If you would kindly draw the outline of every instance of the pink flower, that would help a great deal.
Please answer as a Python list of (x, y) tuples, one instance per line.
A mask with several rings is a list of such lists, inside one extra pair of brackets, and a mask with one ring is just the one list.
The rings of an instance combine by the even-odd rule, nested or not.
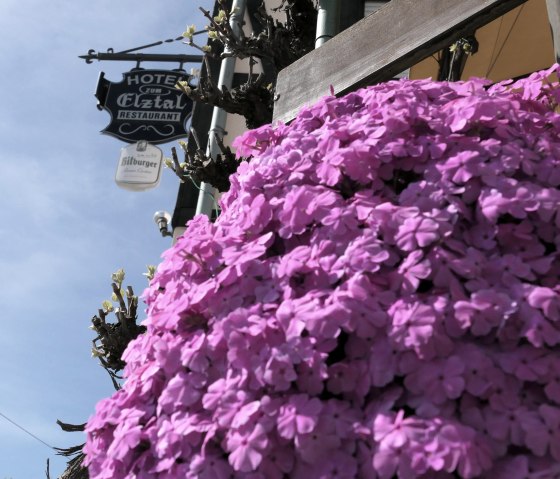
[(465, 369), (465, 365), (460, 357), (453, 356), (444, 361), (442, 360), (421, 364), (417, 370), (406, 376), (405, 381), (405, 385), (415, 394), (425, 394), (428, 399), (436, 404), (440, 404), (446, 401), (446, 399), (457, 399), (461, 394), (465, 387), (465, 381), (463, 375)]
[(425, 247), (436, 241), (440, 237), (439, 230), (440, 228), (438, 222), (434, 219), (428, 216), (418, 215), (419, 216), (406, 219), (399, 229), (396, 238), (397, 246), (404, 251), (411, 251), (416, 248), (421, 247), (419, 248)]
[(499, 462), (495, 468), (490, 471), (486, 477), (494, 479), (527, 479), (531, 477), (531, 472), (529, 468), (529, 462), (527, 456), (516, 456), (512, 458), (507, 458)]
[(389, 416), (384, 414), (379, 414), (376, 418), (373, 426), (374, 440), (378, 443), (381, 450), (388, 449), (398, 450), (402, 448), (411, 441), (416, 442), (421, 439), (423, 432), (422, 423), (412, 418), (404, 418), (404, 411), (399, 410), (396, 415)]
[(282, 391), (287, 390), (291, 385), (291, 383), (297, 379), (297, 375), (294, 369), (293, 363), (289, 356), (277, 350), (273, 350), (269, 360), (268, 360), (264, 369), (263, 380), (277, 390)]
[(455, 305), (455, 314), (457, 319), (465, 328), (469, 327), (472, 333), (478, 336), (488, 335), (495, 328), (500, 328), (506, 323), (508, 319), (517, 309), (517, 303), (506, 295), (489, 289), (481, 289), (472, 295), (470, 301), (458, 301)]
[(556, 404), (560, 404), (560, 373), (559, 362), (560, 358), (553, 356), (548, 356), (548, 369), (546, 377), (547, 379), (547, 383), (544, 390), (548, 398), (552, 399)]
[(480, 152), (464, 150), (457, 152), (452, 156), (451, 156), (445, 164), (445, 176), (449, 175), (449, 178), (454, 182), (460, 184), (465, 183), (475, 175), (480, 172), (481, 164)]
[(297, 384), (300, 390), (301, 391), (311, 395), (318, 395), (324, 390), (324, 380), (328, 378), (327, 367), (324, 361), (326, 354), (318, 352), (315, 352), (310, 358), (300, 363), (296, 366), (296, 370), (298, 373)]
[(294, 457), (293, 450), (284, 446), (276, 445), (266, 456), (260, 465), (258, 470), (262, 473), (264, 478), (269, 479), (282, 479), (288, 475), (293, 471), (295, 459)]
[(524, 419), (521, 425), (525, 432), (525, 442), (528, 448), (536, 455), (542, 457), (548, 452), (556, 461), (560, 461), (560, 409), (543, 404), (538, 409), (538, 414), (531, 415), (527, 415)]
[(433, 470), (451, 472), (455, 470), (459, 473), (460, 477), (469, 478), (479, 477), (483, 472), (489, 470), (492, 464), (492, 454), (486, 441), (472, 429), (457, 423), (434, 420), (430, 444), (426, 444), (425, 450), (428, 455), (428, 464)]
[(549, 288), (535, 287), (529, 294), (527, 299), (530, 306), (541, 309), (547, 318), (555, 322), (560, 319), (560, 296), (557, 291), (555, 291)]
[(189, 373), (179, 372), (171, 379), (162, 393), (158, 401), (158, 407), (165, 413), (170, 414), (177, 409), (190, 406), (202, 398), (202, 389), (206, 384), (206, 377), (199, 373), (191, 372)]
[(193, 456), (190, 462), (189, 470), (186, 476), (189, 479), (230, 479), (232, 472), (232, 470), (229, 464), (220, 457), (216, 455), (209, 454), (205, 456), (199, 455)]
[(294, 234), (301, 234), (310, 223), (314, 220), (319, 220), (326, 216), (331, 208), (335, 206), (339, 201), (337, 196), (334, 192), (322, 187), (312, 187), (305, 185), (306, 186), (296, 187), (287, 194), (279, 218), (282, 224), (278, 232), (281, 237), (285, 238), (289, 238)]
[(368, 272), (373, 273), (379, 270), (384, 262), (389, 259), (391, 255), (383, 244), (379, 241), (374, 233), (370, 232), (366, 232), (350, 243), (344, 254), (339, 261), (344, 263), (348, 272), (355, 273)]
[(226, 447), (230, 453), (228, 459), (235, 471), (248, 472), (256, 470), (263, 458), (264, 451), (268, 444), (268, 439), (264, 430), (259, 423), (251, 430), (242, 432), (233, 432), (228, 435)]
[(543, 347), (543, 345), (554, 346), (560, 343), (560, 332), (551, 321), (548, 321), (539, 311), (529, 307), (528, 303), (522, 303), (520, 307), (520, 316), (524, 321), (524, 326), (522, 330), (523, 336), (533, 345), (537, 347)]
[(341, 444), (341, 438), (336, 434), (336, 430), (329, 424), (328, 420), (319, 423), (314, 430), (307, 434), (297, 435), (294, 442), (300, 456), (304, 462), (311, 464), (318, 463), (325, 460), (332, 455), (335, 451), (339, 449)]
[(319, 413), (321, 412), (322, 406), (321, 402), (316, 399), (311, 399), (306, 395), (298, 395), (290, 398), (289, 402), (280, 408), (278, 419), (278, 431), (281, 437), (288, 439), (292, 439), (297, 435), (307, 434), (312, 432), (317, 425)]
[(394, 303), (389, 312), (393, 319), (391, 331), (389, 331), (389, 337), (400, 350), (409, 349), (414, 350), (419, 356), (428, 358), (434, 355), (434, 351), (432, 347), (433, 341), (436, 335), (435, 328), (437, 315), (431, 306), (419, 303), (405, 304), (403, 301), (399, 300)]
[(473, 345), (466, 345), (457, 350), (457, 355), (463, 359), (465, 368), (463, 375), (465, 382), (465, 390), (476, 397), (481, 397), (488, 391), (498, 373), (494, 364), (488, 351)]
[(107, 455), (117, 460), (122, 461), (127, 455), (131, 453), (140, 442), (142, 438), (142, 430), (141, 426), (137, 424), (133, 425), (123, 422), (116, 427), (114, 434), (115, 440), (111, 445), (107, 451)]
[(546, 377), (550, 363), (545, 351), (539, 350), (525, 346), (521, 346), (515, 351), (507, 352), (497, 357), (498, 362), (503, 370), (507, 373), (512, 374), (519, 379), (525, 381), (541, 381)]
[(335, 394), (347, 393), (355, 390), (358, 382), (358, 376), (361, 373), (358, 362), (354, 362), (349, 364), (337, 363), (331, 366), (328, 371), (329, 378), (327, 382), (327, 389), (331, 392)]
[(320, 477), (322, 479), (353, 479), (357, 477), (357, 461), (350, 453), (341, 450), (336, 451), (321, 464), (319, 465), (316, 477)]
[(402, 288), (404, 292), (408, 293), (416, 291), (419, 285), (421, 280), (428, 278), (431, 272), (431, 263), (427, 260), (423, 260), (423, 255), (422, 251), (416, 250), (406, 257), (399, 267), (398, 271), (403, 279)]
[(391, 449), (383, 449), (375, 452), (373, 459), (373, 467), (379, 478), (380, 479), (391, 479), (395, 477), (412, 478), (416, 475), (411, 459), (404, 450), (400, 449), (395, 450)]

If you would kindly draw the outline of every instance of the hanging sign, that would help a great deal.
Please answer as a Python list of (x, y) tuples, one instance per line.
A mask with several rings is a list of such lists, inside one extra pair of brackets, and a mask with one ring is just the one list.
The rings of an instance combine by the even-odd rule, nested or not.
[(158, 186), (161, 178), (161, 174), (163, 159), (162, 151), (158, 148), (149, 144), (144, 140), (121, 149), (121, 153), (116, 172), (115, 179), (118, 186), (125, 189), (133, 191), (142, 191), (154, 188)]
[(185, 124), (191, 114), (193, 103), (186, 95), (174, 87), (178, 81), (188, 81), (190, 75), (181, 71), (153, 70), (136, 69), (123, 74), (123, 81), (115, 83), (105, 79), (103, 71), (100, 75), (95, 95), (99, 101), (98, 108), (107, 110), (111, 116), (111, 122), (101, 133), (111, 135), (129, 143), (145, 140), (153, 144), (165, 143), (188, 135)]

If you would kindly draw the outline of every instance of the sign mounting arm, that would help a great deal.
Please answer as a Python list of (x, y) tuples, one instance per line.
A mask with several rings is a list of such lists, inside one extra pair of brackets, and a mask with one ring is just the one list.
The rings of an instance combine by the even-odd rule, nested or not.
[(95, 52), (95, 50), (89, 50), (87, 54), (79, 56), (79, 58), (84, 59), (88, 64), (93, 63), (94, 60), (103, 61), (122, 61), (145, 62), (159, 62), (188, 63), (202, 63), (203, 55), (173, 54), (157, 54), (131, 53)]

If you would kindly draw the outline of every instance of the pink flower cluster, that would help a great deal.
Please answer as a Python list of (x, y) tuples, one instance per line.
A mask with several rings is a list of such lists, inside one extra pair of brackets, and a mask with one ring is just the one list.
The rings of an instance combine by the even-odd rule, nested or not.
[(87, 427), (86, 459), (92, 479), (225, 479), (482, 478), (495, 479), (559, 478), (560, 470), (560, 115), (553, 111), (560, 101), (560, 88), (546, 79), (558, 66), (519, 82), (492, 86), (482, 80), (455, 83), (396, 81), (363, 89), (341, 98), (329, 97), (302, 111), (291, 125), (264, 126), (237, 139), (238, 153), (255, 157), (240, 166), (222, 203), (222, 214), (213, 225), (202, 215), (191, 221), (183, 238), (166, 253), (148, 292), (148, 332), (131, 343), (124, 356), (127, 378), (122, 390), (99, 404)]

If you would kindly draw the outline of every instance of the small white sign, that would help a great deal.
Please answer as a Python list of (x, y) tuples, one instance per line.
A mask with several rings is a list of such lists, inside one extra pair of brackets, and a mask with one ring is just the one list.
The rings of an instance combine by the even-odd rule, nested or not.
[(122, 188), (133, 191), (143, 191), (157, 187), (160, 183), (163, 160), (163, 153), (159, 148), (144, 141), (140, 141), (121, 149), (121, 153), (116, 172), (115, 179), (117, 185)]

